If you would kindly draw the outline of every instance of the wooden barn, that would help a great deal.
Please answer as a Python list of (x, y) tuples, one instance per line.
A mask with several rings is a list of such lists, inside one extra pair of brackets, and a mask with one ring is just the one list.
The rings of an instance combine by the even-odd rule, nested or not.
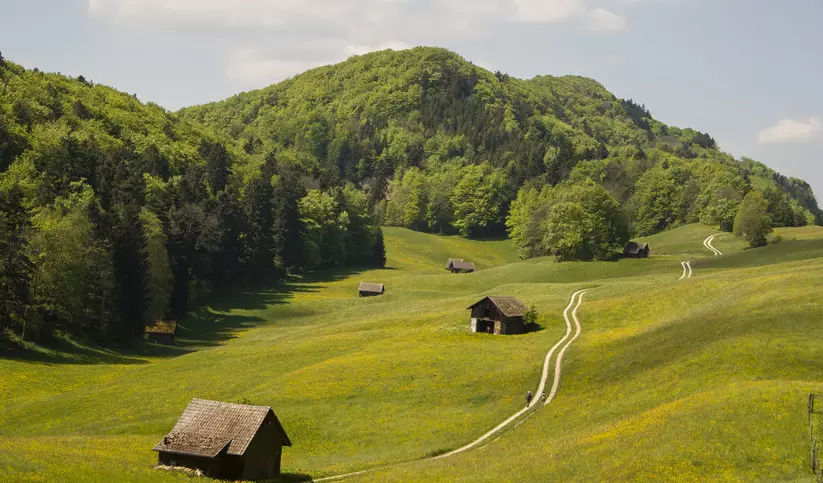
[(359, 286), (359, 293), (360, 297), (365, 297), (376, 296), (384, 294), (384, 284), (361, 282)]
[(650, 248), (647, 243), (643, 243), (631, 241), (626, 246), (623, 252), (623, 256), (627, 258), (648, 258), (650, 253)]
[(475, 265), (471, 262), (467, 262), (462, 259), (458, 259), (450, 258), (447, 262), (446, 268), (453, 273), (470, 273), (475, 271)]
[(526, 333), (526, 329), (523, 316), (528, 309), (525, 304), (513, 297), (489, 296), (468, 307), (471, 311), (471, 331), (491, 333), (501, 335)]
[(159, 465), (185, 467), (202, 471), (206, 475), (213, 478), (231, 480), (255, 480), (277, 478), (280, 474), (282, 447), (292, 445), (281, 424), (270, 407), (227, 403), (194, 398), (190, 403), (171, 431), (153, 449), (159, 453)]
[(174, 345), (177, 324), (173, 321), (161, 321), (159, 320), (152, 326), (145, 328), (145, 332), (149, 341), (161, 344)]

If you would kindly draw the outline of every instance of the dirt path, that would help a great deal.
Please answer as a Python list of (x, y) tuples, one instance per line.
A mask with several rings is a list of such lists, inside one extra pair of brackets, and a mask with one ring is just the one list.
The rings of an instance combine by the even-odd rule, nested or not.
[(713, 252), (715, 256), (723, 255), (721, 251), (712, 246), (712, 243), (716, 237), (720, 235), (720, 233), (709, 236), (705, 239), (703, 243), (705, 247)]
[[(473, 449), (497, 433), (511, 424), (523, 415), (540, 404), (540, 396), (545, 389), (551, 364), (551, 360), (554, 353), (561, 345), (563, 346), (558, 355), (555, 365), (554, 380), (550, 394), (543, 406), (549, 404), (555, 396), (559, 385), (561, 370), (562, 358), (568, 348), (579, 336), (582, 329), (576, 314), (582, 302), (583, 296), (588, 290), (581, 290), (572, 294), (570, 301), (563, 314), (567, 327), (564, 337), (551, 348), (544, 359), (543, 369), (540, 381), (531, 403), (477, 439), (464, 446), (444, 454), (432, 457), (373, 468), (366, 470), (312, 480), (317, 482), (341, 480), (350, 477), (418, 462), (446, 458)], [(576, 327), (575, 335), (569, 340), (572, 330), (572, 325), (569, 311)]]
[(682, 261), (681, 265), (683, 269), (683, 273), (679, 280), (683, 280), (689, 278), (691, 278), (693, 273), (692, 268), (689, 261)]
[[(565, 344), (558, 355), (555, 367), (555, 372), (553, 386), (544, 406), (550, 403), (556, 395), (560, 380), (563, 356), (568, 348), (579, 336), (582, 329), (577, 314), (578, 309), (582, 303), (586, 290), (582, 290), (573, 295), (569, 305), (564, 312), (564, 317), (568, 327), (567, 337), (571, 329), (568, 314), (569, 308), (574, 302), (575, 295), (578, 295), (577, 303), (572, 312), (572, 317), (576, 326), (576, 332), (573, 338)], [(543, 393), (539, 390), (537, 394)], [(543, 379), (545, 382), (545, 374)]]

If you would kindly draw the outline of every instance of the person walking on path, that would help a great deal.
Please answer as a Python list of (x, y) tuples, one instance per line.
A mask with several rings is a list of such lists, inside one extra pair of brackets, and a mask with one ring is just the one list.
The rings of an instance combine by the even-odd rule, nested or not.
[(541, 401), (544, 405), (546, 402), (547, 396), (545, 392), (543, 392), (541, 396)]
[(526, 407), (529, 407), (531, 401), (533, 396), (532, 395), (532, 394), (529, 390), (526, 396)]

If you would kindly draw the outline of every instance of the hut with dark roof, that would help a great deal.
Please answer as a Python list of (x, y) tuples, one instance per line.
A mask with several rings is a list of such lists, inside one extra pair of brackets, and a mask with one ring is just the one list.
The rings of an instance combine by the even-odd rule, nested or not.
[(623, 256), (627, 258), (648, 258), (650, 253), (650, 246), (646, 243), (630, 241), (625, 247), (623, 252)]
[(145, 328), (145, 333), (150, 341), (161, 344), (172, 345), (174, 344), (177, 324), (173, 321), (163, 321), (159, 320), (153, 325)]
[(467, 308), (471, 313), (471, 321), (470, 326), (472, 332), (481, 332), (492, 333), (501, 335), (526, 333), (526, 329), (523, 316), (528, 309), (525, 304), (513, 297), (488, 296)]
[(359, 286), (359, 293), (360, 297), (365, 297), (382, 295), (384, 292), (384, 284), (361, 282)]
[(446, 268), (453, 273), (470, 273), (475, 271), (475, 265), (471, 262), (467, 262), (462, 259), (449, 258), (447, 262)]
[(255, 480), (276, 478), (280, 475), (282, 447), (293, 445), (271, 407), (227, 403), (194, 398), (190, 403), (171, 431), (153, 449), (159, 453), (159, 465), (184, 467), (201, 471), (209, 477), (230, 480)]

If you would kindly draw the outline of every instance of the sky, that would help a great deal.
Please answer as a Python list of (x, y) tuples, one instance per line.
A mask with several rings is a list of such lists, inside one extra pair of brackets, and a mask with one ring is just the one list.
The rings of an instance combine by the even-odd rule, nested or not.
[(807, 179), (819, 197), (823, 195), (823, 43), (823, 0), (231, 0), (0, 0), (0, 49), (4, 57), (27, 67), (88, 78), (172, 109), (223, 99), (241, 91), (264, 87), (319, 65), (339, 62), (351, 56), (387, 48), (400, 49), (421, 45), (446, 47), (480, 66), (526, 79), (539, 75), (582, 75), (596, 79), (617, 96), (645, 104), (654, 117), (670, 125), (693, 128), (711, 134), (725, 152), (760, 160), (783, 174)]

